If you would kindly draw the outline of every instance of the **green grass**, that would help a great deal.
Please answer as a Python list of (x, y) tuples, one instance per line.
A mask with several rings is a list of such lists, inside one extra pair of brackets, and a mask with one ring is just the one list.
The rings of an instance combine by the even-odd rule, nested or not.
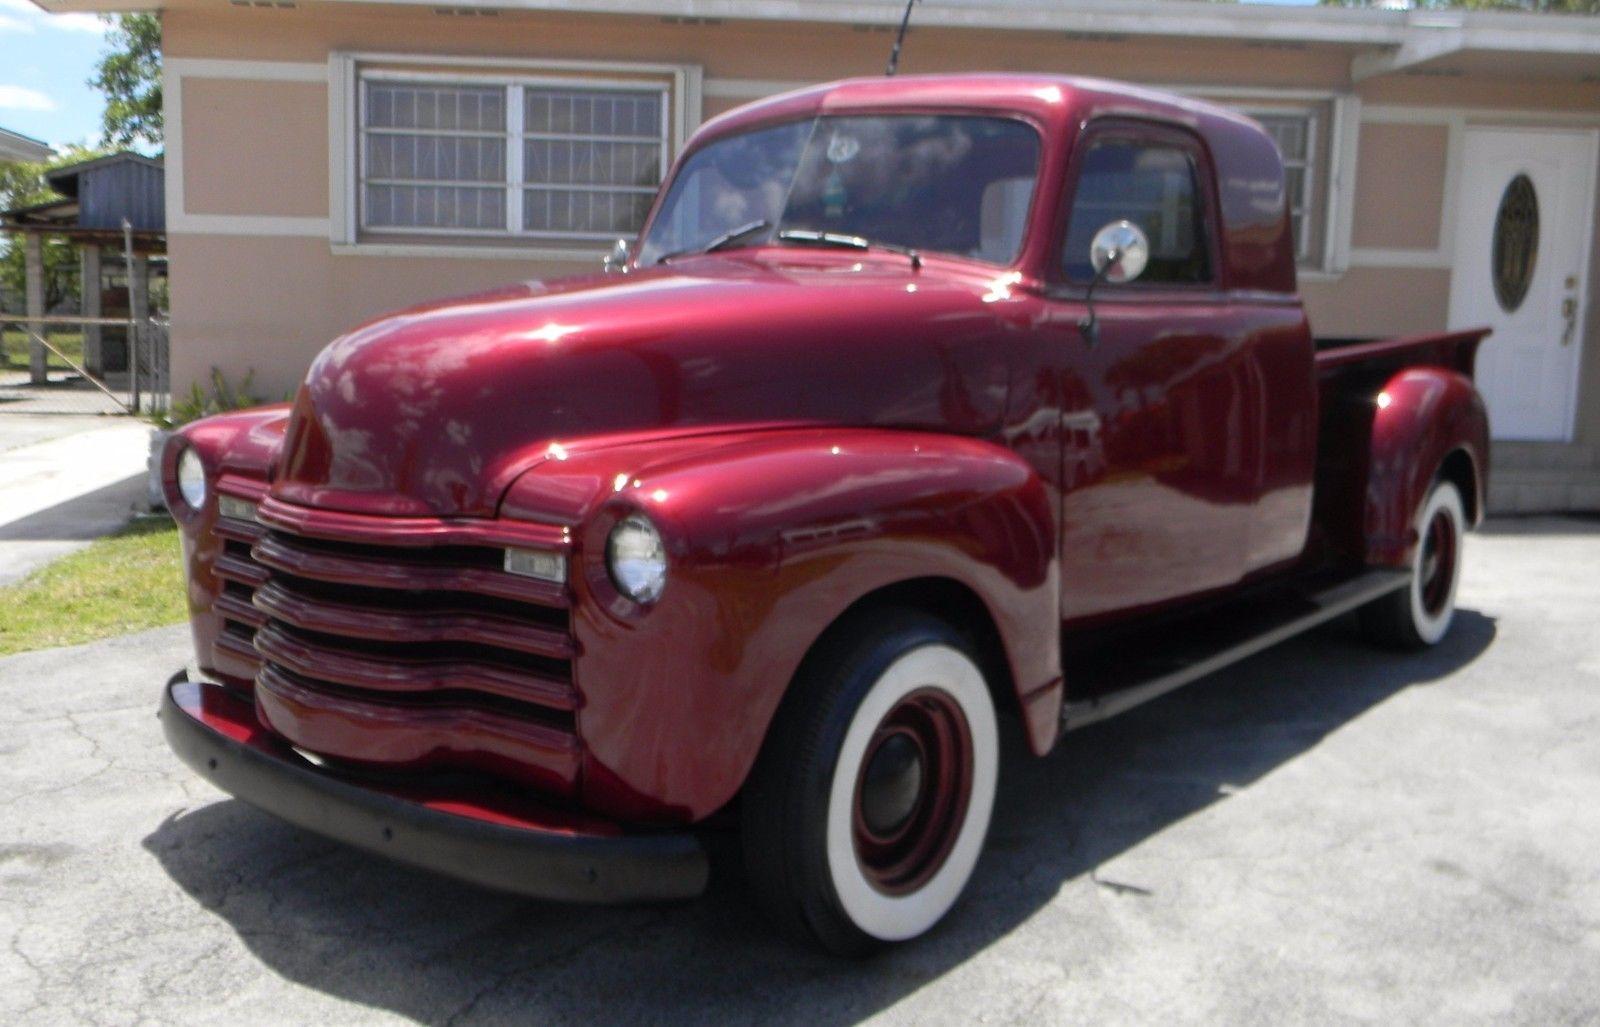
[[(26, 368), (28, 364), (28, 342), (26, 333), (20, 327), (8, 327), (0, 331), (0, 368)], [(83, 360), (83, 333), (77, 330), (69, 331), (52, 329), (47, 332), (47, 337), (51, 344), (81, 367)], [(54, 368), (66, 368), (63, 362), (56, 354), (47, 352), (47, 363)]]
[(0, 655), (87, 642), (181, 621), (187, 616), (178, 534), (174, 522), (163, 517), (139, 519), (114, 535), (92, 542), (87, 548), (57, 560), (16, 584), (0, 587)]

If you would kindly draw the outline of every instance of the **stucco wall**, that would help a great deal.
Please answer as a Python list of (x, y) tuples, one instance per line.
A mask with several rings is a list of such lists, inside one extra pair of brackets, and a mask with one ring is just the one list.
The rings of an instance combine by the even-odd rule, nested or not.
[(190, 213), (226, 215), (326, 216), (328, 208), (328, 89), (324, 83), (268, 82), (190, 77), (183, 80), (184, 137), (196, 143), (185, 148), (185, 210)]
[[(325, 341), (362, 320), (426, 298), (594, 268), (599, 250), (561, 261), (335, 253), (327, 237), (305, 228), (329, 216), (328, 82), (216, 76), (232, 62), (289, 62), (302, 70), (326, 63), (331, 51), (637, 61), (699, 65), (707, 88), (694, 122), (788, 84), (878, 72), (886, 56), (891, 34), (857, 27), (698, 22), (505, 12), (493, 17), (442, 16), (424, 8), (293, 9), (175, 9), (165, 16), (165, 49), (181, 99), (183, 213), (204, 230), (186, 231), (180, 218), (171, 235), (174, 378), (181, 390), (216, 366), (234, 378), (253, 368), (259, 390), (273, 398), (289, 392)], [(1506, 124), (1568, 110), (1600, 119), (1600, 85), (1397, 76), (1351, 84), (1348, 52), (1328, 47), (1085, 39), (1060, 34), (924, 29), (913, 34), (902, 66), (904, 71), (1045, 70), (1120, 77), (1158, 84), (1293, 90), (1301, 102), (1316, 90), (1357, 96), (1368, 114), (1400, 108), (1483, 109)], [(1377, 335), (1443, 328), (1448, 312), (1450, 271), (1438, 258), (1449, 213), (1445, 190), (1452, 131), (1444, 114), (1433, 124), (1364, 118), (1356, 133), (1355, 204), (1349, 215), (1353, 265), (1341, 274), (1303, 276), (1303, 294), (1319, 334)], [(1600, 303), (1590, 303), (1585, 380), (1600, 381)], [(1579, 438), (1600, 440), (1600, 402), (1582, 399)], [(229, 230), (239, 215), (272, 220), (247, 230)], [(1331, 126), (1324, 120), (1321, 147), (1332, 146)]]
[[(1352, 244), (1357, 247), (1428, 250), (1440, 244), (1444, 197), (1442, 188), (1447, 168), (1449, 133), (1447, 126), (1371, 123), (1362, 125), (1359, 135), (1359, 161), (1356, 178), (1357, 203), (1353, 217)], [(1383, 197), (1406, 197), (1407, 203), (1384, 202)]]

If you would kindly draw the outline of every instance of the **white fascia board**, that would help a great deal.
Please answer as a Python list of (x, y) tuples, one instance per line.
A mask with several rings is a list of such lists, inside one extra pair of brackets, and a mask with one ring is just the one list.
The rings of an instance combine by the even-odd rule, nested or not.
[(146, 10), (157, 10), (168, 5), (161, 0), (30, 0), (34, 5), (49, 14), (74, 12), (103, 13), (116, 13)]
[(1454, 19), (1464, 34), (1466, 49), (1513, 52), (1543, 52), (1575, 55), (1600, 54), (1600, 20), (1590, 15), (1533, 14), (1490, 11), (1412, 12), (1411, 25), (1429, 25), (1428, 17), (1436, 20), (1430, 24), (1446, 24), (1441, 19)]
[(1552, 15), (1495, 15), (1488, 21), (1479, 13), (1448, 11), (1418, 11), (1410, 14), (1403, 40), (1398, 46), (1359, 53), (1351, 61), (1351, 78), (1357, 82), (1380, 75), (1404, 71), (1457, 53), (1472, 52), (1600, 56), (1600, 24), (1591, 18), (1583, 22)]
[[(1406, 13), (1385, 10), (1308, 7), (1265, 8), (1251, 5), (1195, 3), (1188, 0), (1080, 0), (1069, 5), (1056, 0), (943, 0), (916, 6), (913, 26), (1072, 32), (1343, 44), (1363, 46), (1399, 45)], [(903, 0), (449, 0), (452, 8), (722, 19), (897, 26), (904, 12)], [(34, 0), (50, 10), (96, 10), (106, 5), (126, 10), (140, 0)], [(384, 0), (396, 6), (440, 7), (440, 0)], [(331, 4), (358, 3), (371, 8), (371, 0), (327, 0)], [(216, 7), (227, 7), (227, 0), (214, 0)]]
[(1359, 53), (1351, 59), (1351, 81), (1359, 82), (1369, 78), (1401, 71), (1462, 51), (1465, 47), (1466, 35), (1461, 28), (1413, 28), (1400, 46), (1389, 50)]
[[(1069, 5), (1056, 0), (944, 0), (917, 6), (913, 25), (959, 28), (1038, 30), (1195, 38), (1269, 40), (1380, 48), (1404, 46), (1415, 32), (1452, 28), (1463, 30), (1467, 49), (1583, 54), (1600, 53), (1600, 20), (1588, 16), (1484, 11), (1399, 11), (1374, 8), (1302, 7), (1184, 2), (1180, 0), (1079, 0)], [(730, 19), (735, 20), (897, 25), (905, 10), (901, 0), (451, 0), (448, 6), (456, 8)], [(160, 0), (32, 0), (46, 12), (156, 9), (169, 5)], [(388, 4), (437, 8), (441, 0), (385, 0)], [(326, 0), (330, 5), (358, 3), (371, 8), (371, 0)], [(213, 0), (214, 7), (226, 7), (229, 0)]]
[[(1373, 47), (1401, 47), (1419, 33), (1454, 27), (1464, 32), (1467, 48), (1581, 54), (1599, 51), (1600, 22), (1589, 16), (1493, 12), (1397, 11), (1372, 8), (1303, 7), (1177, 2), (1170, 0), (1080, 0), (1069, 5), (1056, 0), (943, 0), (918, 6), (912, 15), (914, 26), (1077, 32), (1231, 40), (1276, 41)], [(711, 18), (735, 20), (897, 25), (905, 10), (900, 0), (585, 0), (454, 0), (453, 7), (511, 10)], [(440, 0), (387, 0), (395, 4), (437, 7)], [(332, 3), (365, 3), (369, 0), (328, 0)], [(93, 3), (101, 0), (66, 0)]]
[[(1373, 8), (1302, 7), (1182, 2), (1178, 0), (1080, 0), (1068, 6), (1058, 0), (945, 0), (918, 6), (913, 15), (914, 26), (995, 29), (1329, 44), (1383, 50), (1403, 47), (1419, 33), (1432, 33), (1444, 28), (1461, 30), (1466, 50), (1600, 55), (1600, 19), (1579, 15), (1531, 14), (1490, 11), (1398, 11)], [(450, 0), (453, 8), (819, 23), (897, 25), (905, 10), (900, 0)], [(169, 5), (159, 0), (32, 0), (48, 12), (155, 9)], [(391, 5), (438, 8), (441, 0), (385, 0)], [(358, 3), (371, 8), (371, 0), (325, 0), (329, 5)], [(228, 0), (213, 0), (215, 7), (226, 7)]]

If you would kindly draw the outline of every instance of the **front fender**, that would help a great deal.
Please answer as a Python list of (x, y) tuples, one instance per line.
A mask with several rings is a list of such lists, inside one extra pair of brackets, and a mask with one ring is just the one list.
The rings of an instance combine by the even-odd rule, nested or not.
[(1455, 451), (1464, 451), (1471, 463), (1474, 494), (1463, 497), (1481, 519), (1488, 464), (1488, 422), (1485, 406), (1471, 379), (1460, 373), (1435, 367), (1410, 368), (1391, 377), (1377, 396), (1372, 428), (1363, 524), (1367, 560), (1370, 564), (1399, 566), (1407, 563), (1417, 539), (1413, 522), (1417, 509), (1427, 495), (1446, 458)]
[[(169, 437), (161, 456), (162, 483), (168, 506), (180, 528), (187, 603), (197, 662), (205, 672), (233, 680), (250, 680), (255, 668), (215, 645), (224, 627), (215, 607), (224, 586), (215, 569), (225, 542), (212, 531), (217, 517), (217, 492), (222, 489), (254, 500), (263, 494), (279, 455), (289, 414), (287, 405), (275, 405), (211, 416), (188, 424)], [(203, 509), (191, 510), (180, 500), (177, 489), (177, 463), (183, 449), (191, 447), (198, 453), (213, 487)]]
[[(1055, 531), (1046, 492), (1032, 469), (1004, 448), (970, 438), (876, 429), (786, 429), (617, 446), (545, 462), (514, 483), (502, 507), (503, 517), (566, 511), (574, 530), (573, 630), (580, 651), (573, 670), (581, 701), (577, 724), (586, 748), (582, 789), (587, 805), (621, 816), (697, 820), (717, 811), (736, 795), (760, 749), (774, 713), (802, 658), (828, 626), (857, 600), (891, 584), (929, 576), (955, 581), (982, 599), (998, 629), (1016, 688), (1030, 712), (1042, 709), (1053, 740), (1055, 708), (1038, 696), (1059, 696), (1059, 620)], [(662, 598), (646, 610), (617, 594), (605, 567), (605, 543), (612, 525), (633, 511), (643, 511), (660, 527), (670, 553), (670, 577)]]

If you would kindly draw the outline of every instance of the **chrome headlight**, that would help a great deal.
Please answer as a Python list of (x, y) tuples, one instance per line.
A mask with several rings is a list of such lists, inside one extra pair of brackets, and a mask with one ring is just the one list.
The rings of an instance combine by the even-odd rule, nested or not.
[(195, 449), (190, 447), (185, 449), (178, 460), (177, 469), (177, 480), (178, 490), (183, 500), (191, 510), (200, 511), (207, 500), (208, 488), (204, 466)]
[(659, 532), (647, 517), (637, 513), (624, 518), (613, 529), (607, 542), (607, 565), (612, 581), (622, 594), (641, 604), (653, 603), (664, 591), (667, 575), (667, 562), (665, 548)]

